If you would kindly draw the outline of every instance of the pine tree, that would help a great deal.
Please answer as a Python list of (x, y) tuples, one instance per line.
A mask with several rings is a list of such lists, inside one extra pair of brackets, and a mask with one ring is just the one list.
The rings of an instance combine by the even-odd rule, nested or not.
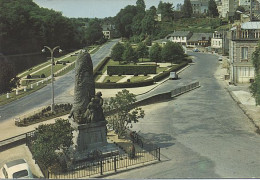
[(192, 7), (190, 0), (184, 0), (184, 3), (182, 8), (183, 16), (186, 18), (191, 18), (193, 10)]
[(208, 6), (208, 12), (210, 17), (218, 17), (219, 15), (216, 3), (214, 0), (210, 0)]

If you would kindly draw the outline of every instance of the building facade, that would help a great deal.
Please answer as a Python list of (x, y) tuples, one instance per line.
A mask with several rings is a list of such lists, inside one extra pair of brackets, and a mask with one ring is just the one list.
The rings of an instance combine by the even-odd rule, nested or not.
[(166, 39), (173, 42), (178, 43), (182, 44), (180, 45), (185, 45), (186, 47), (188, 39), (190, 39), (190, 37), (191, 37), (193, 33), (189, 31), (176, 31), (166, 36)]
[(221, 17), (225, 18), (231, 16), (233, 16), (239, 4), (239, 0), (222, 0), (221, 5), (222, 3)]
[(256, 49), (258, 44), (258, 42), (260, 39), (260, 22), (246, 22), (231, 29), (231, 36), (229, 53), (230, 65), (230, 76), (231, 80), (234, 84), (239, 83), (247, 83), (251, 81), (254, 77), (255, 73), (251, 58), (253, 53)]
[(193, 12), (195, 14), (206, 14), (208, 11), (208, 6), (209, 0), (192, 0), (190, 1), (192, 6)]

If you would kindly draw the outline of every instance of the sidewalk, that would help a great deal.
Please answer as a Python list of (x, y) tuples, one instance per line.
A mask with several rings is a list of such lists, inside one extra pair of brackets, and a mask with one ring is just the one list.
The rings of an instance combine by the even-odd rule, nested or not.
[(249, 83), (245, 84), (239, 84), (235, 86), (236, 85), (229, 85), (229, 80), (225, 80), (224, 77), (224, 75), (228, 74), (227, 71), (227, 69), (222, 67), (222, 62), (220, 62), (219, 66), (215, 74), (215, 77), (223, 84), (230, 95), (237, 103), (238, 105), (241, 109), (247, 116), (257, 129), (258, 130), (259, 130), (260, 124), (260, 106), (256, 106), (255, 100), (252, 96), (250, 92), (250, 87), (249, 89), (250, 84)]

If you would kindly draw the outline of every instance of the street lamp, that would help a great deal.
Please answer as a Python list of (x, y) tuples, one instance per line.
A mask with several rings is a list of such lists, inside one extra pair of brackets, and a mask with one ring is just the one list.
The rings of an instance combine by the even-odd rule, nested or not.
[(42, 52), (45, 52), (46, 47), (50, 52), (51, 54), (51, 76), (52, 92), (52, 98), (51, 111), (54, 112), (54, 80), (53, 71), (53, 67), (54, 61), (53, 54), (56, 49), (59, 49), (60, 54), (62, 51), (60, 48), (60, 46), (57, 46), (52, 49), (49, 47), (48, 46), (44, 46), (44, 49), (43, 47)]

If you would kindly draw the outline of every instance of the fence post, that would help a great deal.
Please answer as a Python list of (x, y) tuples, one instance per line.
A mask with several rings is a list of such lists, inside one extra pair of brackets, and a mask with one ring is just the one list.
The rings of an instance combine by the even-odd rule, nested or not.
[(158, 160), (161, 161), (160, 156), (160, 148), (158, 148), (159, 153), (158, 156)]
[(103, 175), (103, 164), (101, 163), (103, 163), (101, 159), (100, 164), (100, 175)]
[(116, 163), (116, 157), (114, 157), (114, 166), (115, 172), (117, 172)]

